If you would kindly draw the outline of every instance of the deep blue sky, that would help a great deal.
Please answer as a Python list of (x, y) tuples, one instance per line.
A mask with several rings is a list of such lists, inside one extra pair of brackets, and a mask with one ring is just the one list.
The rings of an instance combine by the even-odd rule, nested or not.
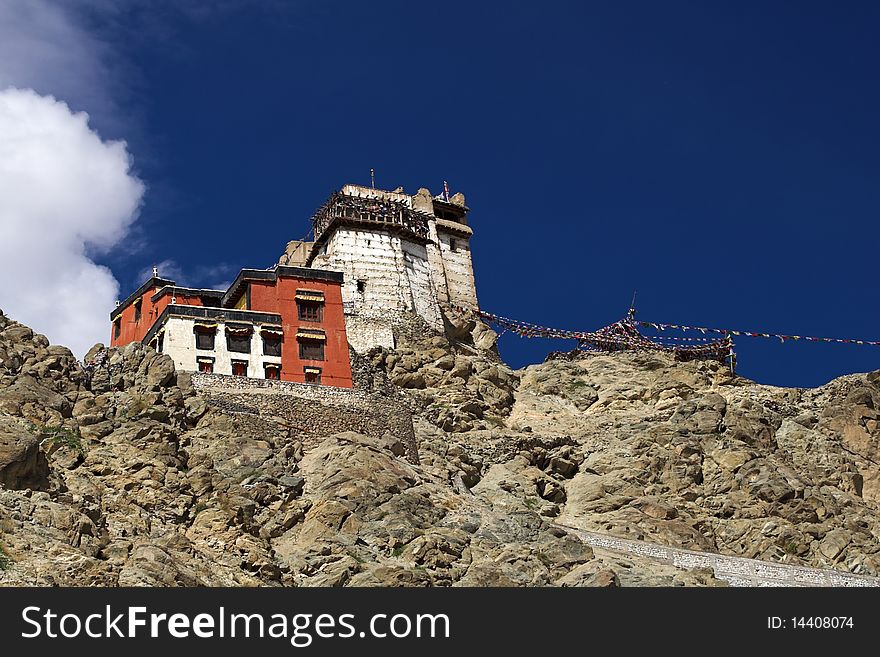
[[(485, 3), (461, 2), (329, 2), (283, 2), (176, 22), (142, 14), (123, 18), (138, 35), (120, 45), (134, 75), (129, 110), (141, 128), (126, 135), (140, 174), (149, 186), (134, 254), (120, 251), (106, 259), (128, 293), (138, 283), (136, 274), (155, 261), (174, 260), (187, 272), (186, 284), (207, 285), (232, 278), (237, 268), (273, 265), (287, 241), (305, 235), (312, 210), (345, 181), (367, 183), (372, 166), (382, 187), (441, 189), (443, 179), (466, 194), (475, 233), (472, 245), (481, 306), (496, 313), (564, 328), (593, 329), (622, 316), (636, 288), (641, 319), (797, 334), (880, 339), (877, 287), (880, 244), (880, 87), (878, 81), (880, 6), (874, 3), (695, 2)], [(765, 383), (813, 386), (842, 374), (880, 368), (880, 348), (799, 344), (743, 339), (738, 344), (741, 374)], [(541, 360), (548, 351), (573, 345), (503, 336), (501, 353), (514, 367)]]

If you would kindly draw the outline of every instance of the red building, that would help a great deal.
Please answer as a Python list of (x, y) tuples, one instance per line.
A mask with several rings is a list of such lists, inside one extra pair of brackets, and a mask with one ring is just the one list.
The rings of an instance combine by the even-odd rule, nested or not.
[(172, 357), (178, 369), (346, 387), (353, 386), (342, 301), (343, 273), (302, 267), (277, 266), (269, 270), (243, 269), (227, 291), (178, 287), (175, 282), (155, 275), (117, 307), (110, 316), (112, 323), (111, 346), (122, 346), (134, 341), (141, 341)]

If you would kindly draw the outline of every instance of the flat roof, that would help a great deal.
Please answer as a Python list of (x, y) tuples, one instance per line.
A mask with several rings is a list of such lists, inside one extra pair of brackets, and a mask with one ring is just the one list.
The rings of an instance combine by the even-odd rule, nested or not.
[(178, 287), (174, 280), (157, 277), (151, 277), (110, 313), (110, 321), (114, 321), (124, 310), (136, 300), (144, 295), (151, 289), (157, 287), (161, 288), (151, 298), (152, 302), (168, 291), (175, 290), (183, 295), (204, 296), (217, 298), (224, 307), (231, 298), (235, 298), (239, 286), (247, 280), (264, 280), (275, 281), (279, 276), (312, 280), (320, 280), (337, 283), (343, 283), (343, 276), (342, 272), (305, 267), (283, 266), (279, 265), (269, 270), (242, 269), (227, 291), (219, 290), (183, 287)]
[(307, 280), (321, 280), (341, 284), (344, 279), (343, 272), (311, 268), (278, 265), (274, 269), (266, 270), (243, 269), (233, 282), (221, 301), (221, 305), (226, 306), (234, 299), (238, 297), (242, 290), (245, 283), (249, 281), (276, 281), (280, 277), (297, 278)]
[(150, 289), (157, 286), (160, 287), (172, 286), (176, 285), (175, 281), (169, 279), (165, 279), (157, 277), (151, 277), (134, 292), (130, 295), (117, 307), (110, 313), (111, 322), (115, 320), (117, 316), (121, 314), (124, 309), (130, 305), (138, 298), (142, 296)]
[(164, 294), (169, 293), (179, 294), (182, 296), (198, 296), (215, 297), (219, 299), (226, 293), (222, 290), (205, 289), (182, 287), (174, 285), (162, 287), (156, 294), (151, 297), (151, 301), (155, 301)]

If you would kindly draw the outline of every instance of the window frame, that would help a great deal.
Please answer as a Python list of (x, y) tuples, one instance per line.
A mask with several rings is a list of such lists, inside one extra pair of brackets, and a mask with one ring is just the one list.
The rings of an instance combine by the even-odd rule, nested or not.
[[(231, 359), (231, 372), (233, 376), (247, 377), (249, 368), (249, 360)], [(236, 366), (241, 366), (244, 365), (244, 374), (235, 374)]]
[[(299, 349), (298, 350), (300, 360), (320, 361), (322, 362), (326, 360), (326, 356), (325, 341), (306, 338), (298, 338)], [(320, 348), (320, 357), (318, 358), (311, 357), (306, 354), (306, 347)]]
[[(322, 368), (308, 367), (303, 367), (304, 381), (305, 383), (311, 385), (321, 385), (321, 380), (323, 371)], [(314, 376), (315, 380), (310, 381), (309, 378), (310, 376)], [(317, 373), (313, 372), (309, 372), (308, 370), (318, 370)]]
[[(225, 331), (226, 343), (226, 350), (231, 353), (252, 354), (252, 340), (253, 332), (252, 330), (245, 335), (236, 335), (230, 332), (227, 327)], [(239, 340), (246, 341), (247, 346), (246, 349), (241, 349), (233, 348), (233, 340)]]
[[(264, 375), (265, 380), (281, 380), (281, 370), (282, 368), (280, 363), (263, 363)], [(278, 375), (277, 378), (269, 377), (267, 373), (271, 370), (276, 371)]]
[[(194, 330), (196, 346), (196, 349), (202, 351), (214, 351), (216, 348), (216, 328), (212, 331), (200, 330), (196, 327)], [(200, 346), (199, 340), (202, 336), (206, 339), (210, 338), (210, 346), (206, 347)]]
[[(315, 323), (322, 323), (323, 321), (324, 302), (297, 300), (297, 316), (300, 321)], [(312, 314), (303, 312), (307, 309), (316, 311)]]
[[(284, 340), (282, 336), (274, 336), (267, 338), (266, 334), (261, 334), (262, 342), (262, 356), (282, 357)], [(277, 344), (277, 352), (268, 350), (267, 346), (271, 344)]]

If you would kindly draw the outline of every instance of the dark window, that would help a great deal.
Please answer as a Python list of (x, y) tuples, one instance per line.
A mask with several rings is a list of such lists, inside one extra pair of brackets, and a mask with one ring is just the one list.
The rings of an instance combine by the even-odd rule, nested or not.
[(305, 382), (311, 384), (321, 384), (321, 370), (317, 368), (304, 368), (304, 372)]
[(357, 280), (357, 291), (362, 294), (365, 292), (366, 286), (366, 281), (361, 279), (362, 280)]
[(196, 348), (202, 350), (213, 350), (215, 347), (215, 330), (201, 330), (197, 328), (195, 332), (196, 338)]
[(232, 374), (235, 376), (247, 376), (248, 365), (248, 361), (232, 360)]
[(231, 352), (242, 353), (250, 353), (251, 349), (251, 338), (250, 333), (231, 332), (227, 331), (227, 350)]
[(280, 380), (280, 376), (281, 370), (280, 366), (276, 364), (264, 364), (265, 378), (269, 380)]
[(320, 340), (301, 339), (299, 343), (300, 359), (305, 360), (324, 360), (324, 342)]
[(139, 322), (141, 318), (142, 306), (142, 299), (138, 299), (134, 305), (134, 321)]
[(321, 322), (323, 319), (323, 304), (319, 302), (315, 302), (297, 301), (298, 311), (298, 316), (299, 320), (313, 322)]
[(156, 344), (156, 350), (159, 354), (163, 352), (164, 340), (164, 332), (157, 337)]
[(270, 335), (263, 334), (263, 353), (264, 355), (281, 357), (282, 353), (282, 341), (280, 336)]
[(118, 339), (120, 337), (121, 327), (121, 317), (117, 317), (115, 321), (114, 322), (114, 339)]
[(213, 359), (198, 359), (198, 368), (199, 372), (206, 373), (213, 373), (214, 365)]
[(456, 241), (454, 238), (450, 238), (449, 243), (450, 250), (454, 252), (457, 250), (457, 246)]

